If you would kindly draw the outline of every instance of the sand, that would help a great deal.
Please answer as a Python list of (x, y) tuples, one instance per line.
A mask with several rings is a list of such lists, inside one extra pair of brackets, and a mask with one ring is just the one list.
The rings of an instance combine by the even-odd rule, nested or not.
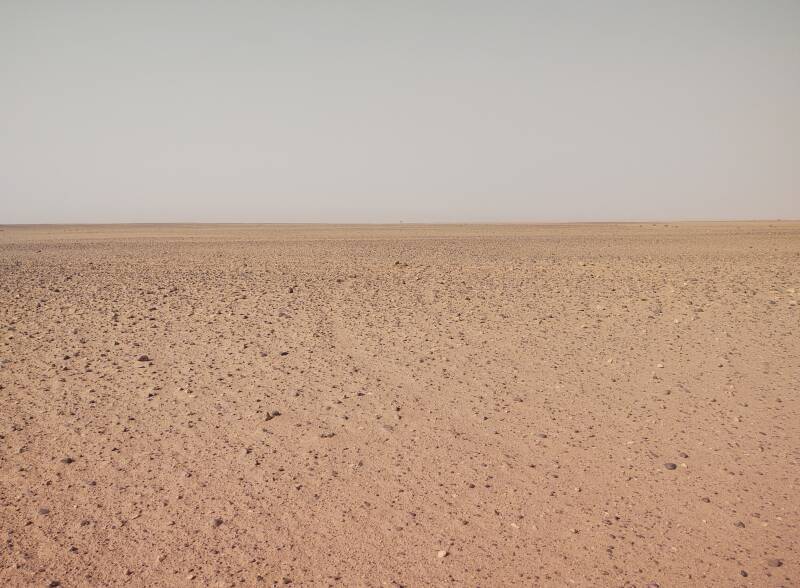
[(800, 222), (458, 226), (290, 226), (246, 225), (0, 227), (0, 584), (4, 586), (661, 586), (790, 586), (800, 584), (800, 399)]

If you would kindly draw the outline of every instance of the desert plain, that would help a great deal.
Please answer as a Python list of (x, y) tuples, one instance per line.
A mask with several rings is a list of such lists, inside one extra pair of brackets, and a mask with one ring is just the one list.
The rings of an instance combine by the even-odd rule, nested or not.
[(226, 225), (2, 226), (0, 239), (0, 586), (634, 586), (800, 586), (800, 222), (507, 225)]

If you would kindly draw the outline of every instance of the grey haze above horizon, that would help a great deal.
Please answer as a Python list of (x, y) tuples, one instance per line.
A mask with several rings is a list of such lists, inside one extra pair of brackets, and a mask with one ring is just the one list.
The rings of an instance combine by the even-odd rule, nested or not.
[(0, 4), (0, 224), (122, 222), (460, 222), (800, 218), (800, 1), (772, 1), (406, 2), (36, 2), (8, 0)]

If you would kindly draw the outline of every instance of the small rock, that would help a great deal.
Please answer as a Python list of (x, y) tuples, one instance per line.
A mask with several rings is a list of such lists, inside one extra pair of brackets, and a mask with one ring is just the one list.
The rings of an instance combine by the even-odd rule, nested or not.
[(767, 565), (771, 567), (779, 567), (783, 566), (783, 561), (779, 559), (773, 559), (768, 559), (767, 561)]
[(673, 470), (677, 469), (677, 465), (674, 463), (665, 463), (664, 466), (667, 470)]
[(68, 456), (61, 459), (60, 462), (68, 465), (73, 463), (76, 461), (71, 457)]
[(739, 521), (735, 523), (734, 526), (738, 528), (745, 528), (745, 524), (741, 521)]
[(740, 570), (740, 572), (739, 572), (742, 577), (748, 577), (748, 572), (744, 570)]
[(322, 438), (331, 438), (335, 436), (335, 433), (331, 432), (324, 432), (320, 434), (321, 439)]
[(689, 456), (688, 454), (684, 452), (680, 452), (679, 455), (682, 458), (688, 458)]
[(220, 527), (223, 523), (224, 522), (222, 518), (214, 518), (212, 521), (212, 525), (215, 529), (216, 528)]
[(57, 588), (61, 586), (61, 582), (57, 580), (52, 580), (48, 585), (49, 588)]
[(50, 513), (50, 509), (46, 507), (41, 507), (38, 509), (38, 513), (42, 515), (47, 515)]
[(137, 359), (137, 361), (143, 362), (147, 362), (151, 361), (149, 357), (146, 355), (140, 355)]
[(441, 550), (437, 552), (437, 558), (441, 558), (440, 559), (445, 557), (448, 555), (448, 551), (446, 550)]

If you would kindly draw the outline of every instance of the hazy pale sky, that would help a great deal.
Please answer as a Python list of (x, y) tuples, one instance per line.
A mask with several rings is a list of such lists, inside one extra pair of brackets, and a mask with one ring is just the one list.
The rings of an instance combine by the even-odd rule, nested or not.
[(534, 221), (613, 219), (800, 218), (800, 4), (797, 0), (529, 1), (170, 1), (71, 1), (1, 0), (0, 5), (0, 223), (227, 221), (259, 222)]

